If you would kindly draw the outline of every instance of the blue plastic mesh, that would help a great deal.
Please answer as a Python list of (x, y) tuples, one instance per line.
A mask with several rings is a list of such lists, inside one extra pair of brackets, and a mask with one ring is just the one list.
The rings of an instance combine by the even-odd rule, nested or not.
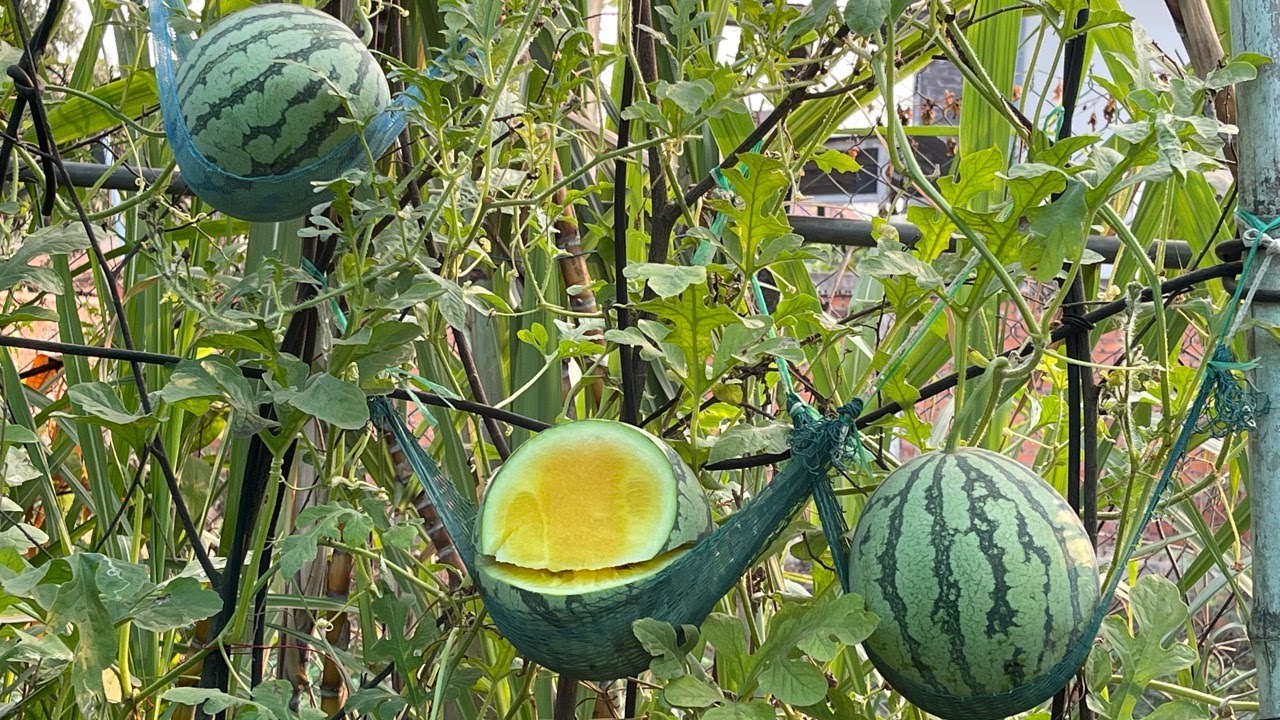
[(223, 171), (211, 162), (196, 148), (188, 131), (176, 90), (177, 68), (196, 40), (193, 35), (176, 32), (170, 21), (170, 13), (186, 14), (184, 0), (153, 0), (150, 4), (150, 25), (155, 47), (155, 73), (166, 135), (185, 183), (200, 199), (228, 215), (251, 221), (280, 221), (304, 216), (314, 205), (331, 200), (332, 194), (314, 187), (312, 183), (331, 181), (350, 171), (367, 167), (369, 157), (380, 157), (407, 125), (406, 111), (421, 100), (421, 94), (414, 88), (396, 97), (388, 108), (369, 122), (362, 137), (352, 136), (324, 156), (307, 165), (279, 175), (247, 177)]

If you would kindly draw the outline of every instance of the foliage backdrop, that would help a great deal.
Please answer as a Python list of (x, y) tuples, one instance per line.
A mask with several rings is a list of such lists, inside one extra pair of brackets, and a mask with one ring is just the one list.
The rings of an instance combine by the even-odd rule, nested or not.
[[(777, 364), (789, 363), (800, 393), (824, 411), (857, 397), (908, 407), (865, 428), (868, 462), (851, 468), (837, 489), (851, 523), (870, 489), (910, 451), (961, 442), (1019, 455), (1065, 493), (1079, 497), (1068, 459), (1067, 355), (1048, 335), (1068, 307), (1130, 297), (1128, 309), (1091, 330), (1090, 345), (1119, 334), (1126, 352), (1086, 367), (1097, 383), (1097, 504), (1103, 550), (1125, 533), (1164, 462), (1193, 395), (1198, 358), (1226, 293), (1209, 283), (1164, 303), (1137, 302), (1140, 292), (1184, 271), (1164, 262), (1168, 239), (1187, 242), (1198, 266), (1213, 243), (1231, 237), (1233, 196), (1210, 184), (1231, 134), (1208, 100), (1252, 75), (1261, 58), (1223, 59), (1203, 78), (1155, 47), (1113, 0), (1094, 0), (1082, 27), (1084, 0), (860, 1), (795, 6), (758, 0), (638, 0), (618, 6), (619, 44), (599, 45), (599, 5), (561, 0), (410, 0), (397, 4), (333, 0), (325, 9), (367, 33), (395, 84), (423, 91), (407, 137), (371, 171), (334, 182), (338, 199), (298, 222), (249, 225), (165, 190), (173, 169), (161, 129), (143, 4), (91, 0), (79, 34), (70, 10), (40, 75), (54, 141), (66, 160), (163, 169), (160, 180), (129, 191), (76, 190), (109, 264), (102, 265), (65, 190), (48, 218), (34, 127), (24, 123), (3, 190), (0, 332), (179, 356), (181, 363), (147, 365), (76, 355), (0, 354), (4, 478), (0, 538), (0, 697), (5, 715), (189, 717), (195, 705), (261, 719), (328, 716), (541, 718), (552, 715), (552, 674), (520, 660), (491, 625), (474, 593), (431, 551), (430, 520), (415, 511), (415, 482), (367, 425), (366, 394), (407, 388), (480, 401), (547, 423), (584, 416), (641, 420), (697, 468), (721, 518), (770, 481), (769, 464), (720, 471), (734, 459), (786, 449), (786, 413)], [(1106, 717), (1196, 718), (1257, 708), (1243, 633), (1250, 593), (1246, 464), (1240, 438), (1197, 438), (1196, 460), (1162, 506), (1085, 671), (1087, 711)], [(685, 643), (660, 622), (636, 628), (656, 660), (638, 683), (638, 712), (655, 717), (760, 718), (913, 716), (917, 713), (884, 686), (856, 645), (875, 625), (854, 596), (839, 596), (815, 515), (806, 512)], [(849, 252), (801, 242), (786, 219), (803, 166), (850, 171), (857, 161), (823, 144), (868, 109), (900, 190), (884, 210), (904, 209), (924, 237), (907, 249), (887, 222), (876, 221), (877, 247)], [(461, 487), (478, 489), (529, 432), (441, 406), (404, 404), (432, 453)], [(913, 154), (917, 136), (896, 82), (936, 57), (954, 62), (965, 78), (954, 161), (944, 177), (927, 177)], [(1054, 144), (1046, 108), (1058, 88), (1066, 40), (1087, 31), (1086, 53), (1109, 71), (1088, 81), (1110, 99), (1097, 131)], [(809, 272), (822, 265), (849, 268), (860, 281), (847, 317), (827, 310)], [(621, 715), (623, 684), (580, 684), (578, 717)], [(0, 57), (15, 63), (25, 35), (12, 4), (0, 11)], [(930, 382), (968, 364), (984, 370), (928, 404), (910, 407)], [(1084, 244), (1090, 233), (1119, 237), (1119, 257), (1105, 266)], [(202, 28), (246, 3), (217, 0), (188, 19)], [(196, 547), (216, 565), (246, 569), (217, 592)], [(1216, 28), (1185, 28), (1226, 37), (1226, 1), (1211, 1)], [(732, 61), (719, 59), (729, 23), (740, 31)], [(1019, 46), (1031, 57), (1025, 86), (1014, 87)], [(14, 82), (0, 79), (0, 108), (14, 107)], [(627, 299), (633, 323), (619, 323), (617, 298)], [(1029, 339), (1026, 358), (997, 359)], [(750, 277), (762, 278), (764, 306), (751, 294)], [(32, 25), (45, 8), (19, 5)], [(748, 97), (772, 109), (749, 114)]]

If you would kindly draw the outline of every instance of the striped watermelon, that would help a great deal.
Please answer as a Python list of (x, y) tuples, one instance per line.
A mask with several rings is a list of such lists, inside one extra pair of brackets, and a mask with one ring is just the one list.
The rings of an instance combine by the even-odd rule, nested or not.
[(244, 177), (280, 176), (312, 163), (357, 132), (350, 118), (368, 118), (390, 105), (389, 83), (372, 55), (356, 35), (336, 19), (317, 10), (289, 4), (264, 4), (236, 12), (219, 21), (197, 41), (178, 69), (176, 88), (182, 114), (195, 147), (212, 163), (225, 172)]
[(855, 529), (851, 558), (852, 588), (882, 620), (863, 648), (890, 685), (921, 709), (951, 720), (989, 720), (1028, 710), (1051, 697), (1084, 662), (1093, 639), (1087, 637), (1100, 596), (1096, 558), (1082, 523), (1061, 496), (1042, 479), (1017, 462), (991, 451), (969, 448), (920, 456), (891, 473), (870, 498)]

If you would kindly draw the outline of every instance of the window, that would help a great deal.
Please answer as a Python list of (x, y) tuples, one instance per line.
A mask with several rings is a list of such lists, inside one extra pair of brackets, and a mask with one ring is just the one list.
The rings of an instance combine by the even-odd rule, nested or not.
[(881, 149), (876, 142), (858, 138), (832, 139), (827, 144), (828, 149), (849, 153), (856, 148), (852, 155), (861, 166), (859, 170), (852, 172), (822, 172), (814, 161), (806, 164), (798, 189), (808, 200), (839, 204), (858, 201), (878, 200), (883, 194), (881, 179)]

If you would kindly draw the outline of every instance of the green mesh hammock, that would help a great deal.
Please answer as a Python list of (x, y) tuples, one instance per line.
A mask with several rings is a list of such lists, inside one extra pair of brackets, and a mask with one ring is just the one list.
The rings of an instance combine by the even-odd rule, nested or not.
[(401, 416), (384, 397), (370, 399), (372, 422), (381, 430), (391, 433), (406, 455), (438, 513), (498, 629), (523, 656), (557, 672), (576, 678), (603, 680), (632, 676), (648, 668), (651, 658), (632, 632), (632, 622), (649, 617), (676, 625), (698, 625), (783, 529), (806, 501), (814, 487), (826, 485), (830, 464), (842, 454), (861, 404), (846, 406), (837, 418), (818, 418), (799, 401), (793, 403), (792, 459), (761, 493), (671, 564), (651, 576), (615, 589), (589, 595), (547, 596), (488, 584), (475, 570), (477, 557), (474, 535), (476, 503), (462, 495), (419, 444)]
[(351, 170), (368, 167), (368, 158), (381, 156), (407, 125), (407, 111), (422, 99), (416, 87), (396, 97), (388, 108), (370, 121), (365, 128), (363, 138), (355, 134), (336, 146), (324, 156), (286, 173), (273, 175), (245, 176), (224, 171), (209, 160), (194, 145), (183, 115), (177, 91), (176, 74), (183, 59), (190, 51), (195, 41), (192, 35), (176, 31), (171, 22), (171, 14), (186, 15), (185, 0), (151, 0), (149, 7), (151, 31), (155, 47), (155, 72), (165, 131), (185, 183), (204, 202), (232, 216), (251, 221), (279, 221), (303, 216), (312, 206), (332, 198), (331, 194), (317, 193), (312, 183), (331, 181)]
[[(1086, 661), (1124, 575), (1123, 570), (1136, 551), (1144, 529), (1155, 516), (1161, 500), (1186, 457), (1194, 434), (1203, 434), (1215, 438), (1256, 428), (1255, 417), (1268, 411), (1264, 397), (1250, 391), (1234, 373), (1250, 368), (1250, 364), (1238, 362), (1228, 344), (1238, 328), (1242, 309), (1250, 304), (1255, 283), (1241, 304), (1246, 279), (1264, 275), (1277, 241), (1273, 240), (1261, 267), (1253, 272), (1254, 259), (1268, 232), (1280, 226), (1280, 220), (1266, 226), (1249, 214), (1239, 213), (1250, 226), (1245, 239), (1253, 238), (1237, 287), (1220, 320), (1220, 328), (1207, 362), (1201, 369), (1199, 386), (1174, 445), (1135, 526), (1114, 555), (1098, 606), (1085, 628), (1060, 662), (1032, 681), (1009, 692), (981, 698), (966, 698), (961, 706), (957, 699), (882, 668), (890, 684), (909, 695), (914, 703), (926, 711), (953, 720), (983, 720), (1011, 715), (1044, 702), (1066, 686)], [(814, 486), (814, 498), (824, 533), (830, 544), (842, 589), (850, 591), (850, 532), (831, 484), (819, 483)]]

